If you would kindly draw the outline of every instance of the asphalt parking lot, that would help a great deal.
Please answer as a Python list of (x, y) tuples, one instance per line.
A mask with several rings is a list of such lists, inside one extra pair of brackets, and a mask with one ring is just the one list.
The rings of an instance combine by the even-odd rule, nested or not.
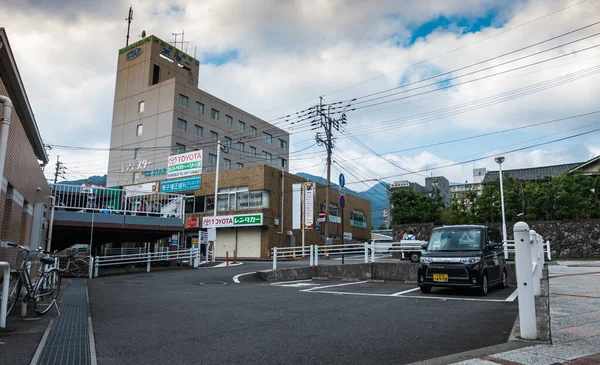
[[(303, 281), (282, 283), (267, 283), (252, 275), (238, 275), (270, 268), (270, 262), (257, 262), (235, 267), (193, 270), (187, 269), (173, 271), (102, 277), (88, 281), (92, 318), (99, 364), (145, 363), (150, 364), (179, 363), (267, 364), (324, 363), (387, 363), (406, 364), (506, 342), (517, 314), (517, 302), (511, 296), (515, 288), (493, 290), (486, 298), (466, 291), (435, 290), (429, 295), (421, 294), (415, 286), (396, 282), (387, 282), (383, 284)], [(298, 263), (281, 262), (281, 266), (292, 266)]]

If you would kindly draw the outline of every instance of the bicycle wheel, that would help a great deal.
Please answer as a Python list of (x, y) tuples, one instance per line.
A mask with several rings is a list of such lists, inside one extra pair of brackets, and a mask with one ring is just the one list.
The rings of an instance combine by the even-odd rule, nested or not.
[[(7, 303), (7, 310), (6, 314), (9, 315), (14, 306), (18, 299), (19, 295), (21, 291), (21, 278), (19, 273), (11, 273), (9, 281), (8, 298)], [(0, 301), (2, 297), (2, 293), (0, 288)], [(0, 286), (1, 289), (1, 283)]]
[(78, 259), (74, 261), (72, 261), (70, 266), (69, 271), (71, 275), (78, 278), (81, 277), (88, 275), (88, 262), (82, 259)]
[(44, 275), (35, 287), (33, 296), (34, 300), (34, 312), (41, 315), (47, 313), (51, 308), (51, 307), (58, 296), (61, 284), (61, 275), (57, 269), (53, 269), (44, 274)]

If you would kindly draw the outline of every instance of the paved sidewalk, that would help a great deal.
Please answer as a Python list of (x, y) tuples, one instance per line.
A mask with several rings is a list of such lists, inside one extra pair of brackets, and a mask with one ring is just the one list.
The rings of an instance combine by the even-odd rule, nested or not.
[(485, 356), (480, 359), (475, 359), (459, 362), (454, 365), (549, 365), (562, 364), (575, 365), (600, 364), (600, 261), (559, 261), (557, 265), (549, 266), (550, 307), (552, 344), (537, 345), (491, 355)]

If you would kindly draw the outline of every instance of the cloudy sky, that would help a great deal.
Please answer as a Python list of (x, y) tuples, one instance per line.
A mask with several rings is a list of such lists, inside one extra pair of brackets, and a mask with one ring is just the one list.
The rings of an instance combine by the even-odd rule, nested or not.
[[(172, 33), (184, 31), (189, 53), (194, 53), (200, 61), (200, 88), (291, 132), (290, 167), (293, 171), (324, 175), (324, 149), (314, 145), (314, 133), (306, 121), (293, 123), (279, 117), (314, 106), (322, 95), (324, 103), (347, 107), (347, 124), (336, 136), (333, 176), (344, 171), (350, 188), (363, 191), (374, 183), (370, 179), (423, 181), (426, 174), (444, 175), (452, 182), (472, 181), (472, 168), (497, 169), (492, 156), (516, 149), (523, 149), (506, 155), (506, 169), (583, 161), (600, 154), (600, 132), (584, 134), (600, 127), (600, 69), (600, 1), (591, 0), (497, 1), (414, 1), (240, 0), (148, 1), (5, 0), (0, 3), (0, 26), (5, 26), (44, 141), (55, 146), (48, 155), (65, 161), (70, 179), (106, 173), (118, 49), (125, 45), (127, 7), (132, 3), (135, 16), (131, 28), (131, 41), (139, 40), (142, 30), (166, 40), (172, 40)], [(81, 146), (87, 149), (67, 149), (57, 146)], [(53, 166), (47, 167), (49, 177)]]

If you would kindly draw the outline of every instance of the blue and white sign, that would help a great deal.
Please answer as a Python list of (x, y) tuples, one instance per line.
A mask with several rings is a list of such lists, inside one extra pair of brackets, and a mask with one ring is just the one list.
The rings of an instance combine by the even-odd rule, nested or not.
[(161, 182), (160, 187), (160, 191), (163, 193), (169, 193), (183, 191), (195, 190), (200, 188), (201, 184), (201, 176), (195, 176), (195, 177), (173, 180), (165, 181)]
[(142, 54), (142, 49), (138, 47), (130, 51), (126, 54), (126, 60), (128, 61), (136, 58)]
[(345, 184), (345, 176), (341, 173), (340, 172), (339, 179), (339, 184), (341, 188), (344, 188)]

